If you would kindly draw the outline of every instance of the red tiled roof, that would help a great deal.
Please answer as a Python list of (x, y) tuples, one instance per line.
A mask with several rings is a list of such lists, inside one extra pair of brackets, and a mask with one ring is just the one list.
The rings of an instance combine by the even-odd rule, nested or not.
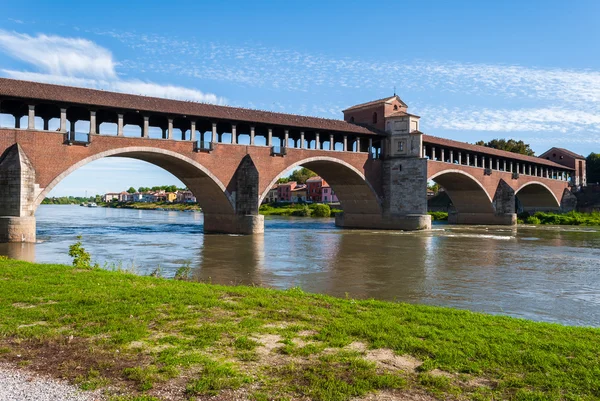
[(269, 124), (314, 130), (333, 131), (372, 135), (377, 135), (376, 131), (341, 120), (329, 119), (241, 108), (159, 98), (74, 87), (0, 78), (0, 96), (13, 97), (27, 99), (53, 101), (75, 104), (133, 110), (219, 119), (238, 122)]
[(528, 156), (511, 152), (495, 149), (483, 146), (470, 144), (424, 134), (423, 137), (423, 142), (429, 144), (433, 144), (435, 145), (449, 147), (462, 150), (485, 154), (516, 160), (557, 168), (564, 170), (572, 170), (572, 169), (551, 161), (541, 158), (542, 157)]
[(419, 116), (402, 111), (396, 111), (386, 116), (386, 118), (395, 117), (411, 116), (413, 117), (420, 118), (420, 116)]
[(377, 105), (382, 103), (386, 103), (394, 99), (396, 99), (405, 107), (409, 107), (399, 98), (398, 94), (393, 96), (384, 98), (364, 103), (352, 106), (342, 111), (344, 112), (361, 108)]

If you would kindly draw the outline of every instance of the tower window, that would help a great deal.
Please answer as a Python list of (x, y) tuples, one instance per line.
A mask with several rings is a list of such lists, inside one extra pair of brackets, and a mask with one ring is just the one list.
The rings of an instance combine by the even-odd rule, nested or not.
[(374, 112), (372, 118), (372, 123), (375, 124), (377, 123), (377, 114), (378, 113)]
[(396, 110), (398, 110), (398, 106), (396, 105), (394, 105), (393, 109)]
[(354, 119), (353, 115), (350, 119), (350, 122), (353, 123), (354, 123)]

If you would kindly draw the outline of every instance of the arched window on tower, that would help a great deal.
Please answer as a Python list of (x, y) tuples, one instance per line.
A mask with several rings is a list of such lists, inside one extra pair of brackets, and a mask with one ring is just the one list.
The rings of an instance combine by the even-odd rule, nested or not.
[(350, 122), (353, 123), (354, 123), (354, 119), (353, 115), (350, 119)]
[(377, 123), (377, 114), (378, 113), (374, 112), (372, 118), (372, 123), (375, 124)]

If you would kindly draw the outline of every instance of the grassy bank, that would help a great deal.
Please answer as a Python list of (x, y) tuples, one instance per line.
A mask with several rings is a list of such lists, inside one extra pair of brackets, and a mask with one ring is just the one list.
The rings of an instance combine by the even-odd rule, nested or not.
[(429, 215), (431, 215), (433, 221), (447, 221), (448, 219), (448, 213), (446, 212), (428, 212)]
[(171, 399), (201, 399), (218, 393), (220, 400), (239, 399), (264, 400), (345, 400), (374, 392), (422, 400), (437, 399), (591, 400), (600, 398), (600, 330), (559, 326), (443, 308), (367, 300), (360, 301), (307, 294), (297, 288), (281, 291), (250, 287), (230, 287), (131, 275), (126, 273), (0, 260), (0, 360), (71, 380), (85, 389), (105, 388), (108, 393), (140, 400), (161, 399), (161, 394), (170, 394)]
[(263, 215), (295, 216), (302, 217), (335, 217), (335, 214), (342, 212), (342, 210), (325, 204), (297, 204), (275, 203), (273, 204), (264, 204), (260, 206), (259, 213)]
[(533, 214), (525, 213), (519, 214), (518, 221), (521, 224), (546, 225), (571, 225), (594, 226), (600, 226), (600, 212), (588, 213), (571, 212), (566, 213), (537, 212)]
[(185, 211), (183, 210), (200, 211), (202, 210), (198, 204), (190, 203), (184, 203), (152, 202), (133, 202), (135, 203), (127, 202), (110, 202), (108, 203), (99, 203), (98, 205), (103, 207), (116, 208), (136, 209), (145, 210), (155, 210), (159, 209)]

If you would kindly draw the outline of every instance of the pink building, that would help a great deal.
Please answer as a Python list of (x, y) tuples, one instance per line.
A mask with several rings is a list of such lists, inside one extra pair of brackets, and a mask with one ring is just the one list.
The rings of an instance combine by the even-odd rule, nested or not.
[(336, 195), (330, 186), (325, 182), (323, 186), (321, 188), (321, 201), (324, 203), (330, 203), (335, 202), (333, 203), (339, 202), (339, 201)]

